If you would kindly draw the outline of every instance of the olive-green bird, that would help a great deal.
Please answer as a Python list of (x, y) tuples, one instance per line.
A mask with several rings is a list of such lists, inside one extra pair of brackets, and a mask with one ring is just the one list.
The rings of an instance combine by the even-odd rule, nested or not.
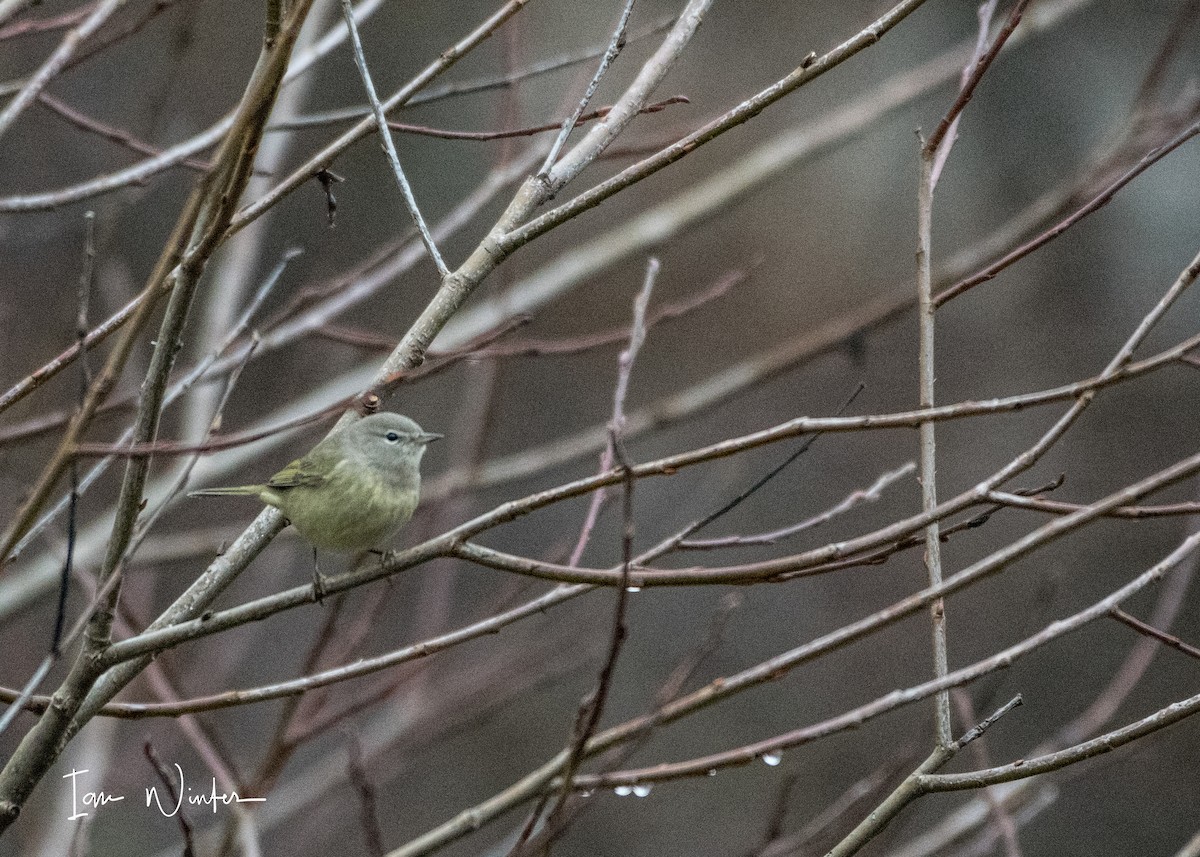
[[(378, 549), (411, 517), (419, 501), (420, 480), (419, 465), (428, 444), (442, 436), (423, 431), (415, 421), (396, 413), (379, 413), (367, 417), (318, 443), (311, 451), (283, 468), (264, 484), (194, 490), (189, 496), (250, 495), (280, 510), (301, 535), (314, 546), (314, 564), (317, 548), (344, 551)], [(320, 573), (315, 570), (314, 586), (321, 595)]]

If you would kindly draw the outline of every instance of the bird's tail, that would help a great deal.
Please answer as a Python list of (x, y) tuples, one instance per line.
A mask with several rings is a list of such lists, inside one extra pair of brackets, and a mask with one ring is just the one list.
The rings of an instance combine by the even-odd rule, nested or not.
[(243, 485), (245, 486), (217, 487), (197, 490), (189, 492), (188, 497), (207, 496), (258, 496), (263, 489), (263, 485)]

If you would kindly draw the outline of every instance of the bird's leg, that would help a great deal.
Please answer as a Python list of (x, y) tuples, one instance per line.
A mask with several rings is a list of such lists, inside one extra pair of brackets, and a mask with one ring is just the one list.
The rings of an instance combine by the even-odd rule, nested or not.
[(323, 578), (319, 566), (317, 547), (313, 546), (313, 590), (315, 599), (318, 604), (322, 604), (325, 593), (325, 587)]

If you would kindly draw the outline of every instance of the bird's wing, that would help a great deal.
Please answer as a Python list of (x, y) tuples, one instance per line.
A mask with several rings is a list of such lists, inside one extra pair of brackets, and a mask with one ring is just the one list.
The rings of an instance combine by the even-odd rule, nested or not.
[(306, 456), (292, 462), (270, 478), (265, 487), (276, 489), (285, 489), (303, 486), (315, 486), (324, 483), (327, 477), (320, 474), (312, 461)]

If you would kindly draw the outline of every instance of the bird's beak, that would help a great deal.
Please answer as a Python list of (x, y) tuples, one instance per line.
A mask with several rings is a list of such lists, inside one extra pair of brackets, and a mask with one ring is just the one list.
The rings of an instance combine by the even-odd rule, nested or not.
[(444, 437), (442, 434), (427, 432), (422, 432), (418, 437), (419, 442), (423, 444), (427, 444), (440, 439)]

